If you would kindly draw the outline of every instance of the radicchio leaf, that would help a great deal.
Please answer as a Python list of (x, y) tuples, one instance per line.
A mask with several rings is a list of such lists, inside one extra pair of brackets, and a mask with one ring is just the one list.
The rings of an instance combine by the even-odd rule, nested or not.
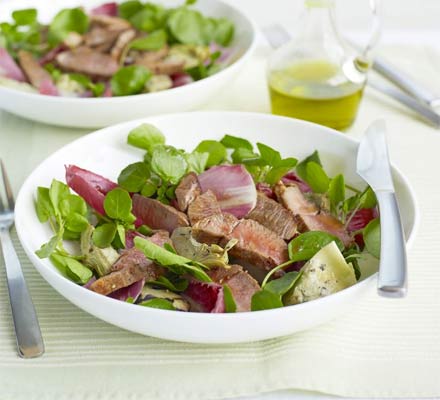
[(114, 2), (109, 2), (92, 9), (90, 12), (91, 15), (103, 15), (107, 16), (116, 17), (118, 14), (118, 4)]
[(0, 48), (0, 76), (5, 76), (6, 78), (11, 79), (22, 82), (26, 82), (26, 79), (22, 71), (19, 67), (15, 61), (5, 48)]
[(145, 279), (141, 280), (136, 282), (126, 287), (117, 290), (107, 295), (107, 296), (121, 301), (125, 301), (129, 298), (132, 298), (135, 302), (141, 293), (145, 283)]
[(225, 311), (224, 294), (222, 286), (216, 283), (211, 283), (203, 282), (192, 279), (189, 283), (188, 287), (185, 291), (184, 294), (188, 297), (194, 302), (197, 303), (203, 312), (216, 313), (224, 313)]
[(293, 172), (288, 173), (282, 177), (282, 181), (285, 185), (292, 184), (292, 183), (297, 185), (302, 192), (305, 193), (312, 192), (312, 190), (310, 186)]

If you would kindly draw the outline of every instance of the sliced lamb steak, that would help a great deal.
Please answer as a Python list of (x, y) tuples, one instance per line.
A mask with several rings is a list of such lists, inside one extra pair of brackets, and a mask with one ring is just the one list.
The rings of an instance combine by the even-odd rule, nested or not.
[(186, 215), (173, 207), (162, 203), (160, 201), (136, 194), (133, 194), (133, 214), (142, 220), (142, 223), (153, 229), (162, 229), (172, 233), (172, 231), (178, 227), (189, 226), (189, 223)]
[(117, 17), (105, 15), (91, 15), (90, 20), (92, 27), (92, 29), (97, 26), (102, 27), (109, 30), (114, 30), (119, 31), (129, 29), (133, 27), (127, 20)]
[(249, 263), (267, 271), (288, 260), (287, 243), (272, 231), (257, 222), (253, 220), (241, 220), (229, 235), (223, 238), (219, 245), (225, 245), (231, 239), (238, 239), (237, 243), (229, 252), (230, 256)]
[(108, 51), (112, 47), (121, 32), (113, 30), (109, 30), (101, 27), (95, 27), (84, 35), (84, 42), (86, 46), (95, 48), (96, 47), (105, 45)]
[(226, 214), (215, 214), (200, 221), (193, 225), (192, 234), (194, 238), (198, 241), (202, 243), (213, 244), (219, 244), (224, 238), (229, 236), (234, 228), (239, 222), (237, 218), (230, 214), (224, 213)]
[(46, 81), (52, 82), (52, 78), (48, 71), (45, 70), (33, 56), (31, 53), (23, 50), (18, 51), (18, 60), (20, 65), (29, 81), (35, 88), (40, 89), (42, 83)]
[(253, 294), (260, 290), (260, 287), (257, 281), (250, 275), (239, 265), (231, 265), (230, 268), (215, 268), (208, 271), (208, 274), (213, 281), (221, 285), (226, 284), (230, 289), (234, 298), (237, 308), (237, 312), (251, 311), (251, 301)]
[(297, 233), (297, 224), (292, 213), (280, 204), (277, 202), (269, 198), (263, 193), (259, 192), (257, 195), (257, 203), (253, 210), (245, 218), (254, 220), (274, 232), (283, 239), (288, 240), (292, 238)]
[(175, 193), (178, 205), (180, 211), (185, 212), (188, 208), (188, 207), (196, 198), (201, 192), (200, 186), (198, 182), (197, 176), (193, 171), (183, 178), (177, 187)]
[(114, 59), (119, 61), (120, 58), (124, 51), (126, 47), (136, 36), (137, 35), (135, 30), (131, 29), (130, 30), (122, 31), (124, 32), (120, 33), (114, 45), (111, 50), (111, 55)]
[(147, 282), (155, 280), (164, 273), (163, 268), (157, 266), (152, 261), (147, 259), (141, 251), (135, 248), (134, 248), (123, 251), (123, 252), (112, 268), (114, 272), (100, 278), (90, 285), (90, 289), (101, 294), (106, 295), (119, 289), (130, 285), (144, 278)]
[(318, 207), (312, 202), (306, 199), (306, 198), (297, 185), (293, 184), (286, 186), (281, 182), (280, 182), (275, 185), (274, 190), (280, 203), (286, 208), (291, 211), (295, 215), (316, 215), (319, 211)]
[(214, 193), (210, 189), (204, 193), (200, 195), (189, 205), (188, 210), (188, 216), (192, 226), (199, 221), (211, 216), (222, 213), (220, 206)]
[(87, 47), (78, 47), (78, 48), (58, 54), (55, 59), (57, 64), (63, 71), (81, 73), (95, 77), (104, 78), (110, 78), (116, 73), (119, 68), (119, 64), (110, 55), (94, 51)]

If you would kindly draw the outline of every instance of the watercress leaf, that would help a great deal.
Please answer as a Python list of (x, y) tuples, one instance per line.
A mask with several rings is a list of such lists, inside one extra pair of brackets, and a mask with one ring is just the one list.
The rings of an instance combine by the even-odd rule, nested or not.
[(279, 295), (266, 290), (262, 290), (257, 292), (252, 296), (251, 303), (251, 310), (254, 311), (264, 310), (278, 308), (283, 307), (283, 304)]
[(306, 169), (306, 173), (307, 177), (306, 181), (310, 186), (314, 192), (319, 193), (326, 193), (329, 187), (330, 180), (322, 167), (317, 163), (312, 161), (307, 164)]
[(233, 162), (237, 164), (244, 163), (251, 163), (254, 165), (260, 163), (260, 164), (265, 162), (261, 160), (261, 159), (259, 155), (253, 152), (253, 151), (243, 147), (244, 148), (238, 148), (234, 150), (231, 156)]
[(196, 173), (196, 174), (200, 174), (206, 169), (208, 160), (209, 159), (209, 155), (208, 153), (193, 151), (195, 152), (185, 154), (185, 158), (187, 162), (188, 166), (188, 168), (187, 172), (191, 172), (192, 171)]
[(16, 25), (21, 26), (31, 25), (35, 23), (37, 19), (37, 10), (32, 8), (33, 9), (27, 9), (17, 10), (13, 11), (12, 16), (16, 24)]
[(89, 26), (89, 18), (84, 12), (81, 8), (73, 8), (71, 9), (65, 9), (60, 11), (53, 19), (49, 27), (49, 31), (48, 40), (51, 45), (55, 45), (60, 42), (64, 40), (67, 35), (71, 32), (76, 32), (80, 34), (84, 34), (88, 30)]
[(148, 35), (148, 36), (134, 40), (130, 43), (129, 47), (132, 49), (146, 51), (151, 51), (158, 50), (162, 48), (166, 45), (167, 41), (167, 35), (165, 30), (161, 29), (153, 32)]
[(359, 208), (372, 208), (376, 206), (377, 204), (377, 200), (373, 190), (369, 187), (368, 187), (365, 192), (360, 198), (359, 201), (360, 203)]
[(318, 151), (315, 150), (314, 152), (303, 160), (296, 166), (296, 170), (299, 177), (306, 181), (307, 180), (307, 176), (306, 167), (309, 162), (312, 161), (322, 166), (322, 165)]
[(204, 282), (212, 282), (212, 280), (201, 267), (197, 265), (201, 265), (199, 263), (193, 262), (193, 264), (198, 264), (196, 265), (189, 264), (185, 264), (184, 267), (186, 271), (187, 271), (197, 279)]
[(157, 185), (151, 182), (152, 181), (147, 181), (143, 187), (142, 186), (141, 193), (142, 195), (147, 197), (151, 197), (156, 193), (157, 189)]
[(59, 235), (55, 235), (46, 243), (41, 246), (40, 249), (35, 252), (38, 257), (41, 258), (46, 258), (48, 257), (55, 251), (59, 241)]
[(330, 180), (328, 191), (328, 195), (331, 205), (332, 210), (336, 210), (339, 204), (345, 200), (345, 182), (344, 177), (341, 173)]
[(227, 284), (223, 285), (223, 292), (224, 296), (225, 312), (228, 313), (232, 313), (236, 312), (237, 307), (233, 296), (231, 290)]
[(97, 227), (96, 227), (93, 233), (92, 237), (94, 245), (100, 248), (105, 248), (110, 246), (114, 239), (116, 234), (116, 225), (113, 223), (106, 223)]
[(201, 45), (209, 44), (205, 42), (204, 18), (199, 11), (184, 8), (179, 8), (172, 12), (167, 22), (168, 29), (176, 40), (182, 44)]
[(67, 185), (59, 181), (54, 179), (51, 184), (50, 188), (49, 189), (49, 196), (56, 215), (60, 214), (60, 211), (59, 206), (60, 206), (60, 202), (70, 194), (70, 191)]
[(64, 229), (64, 230), (62, 238), (64, 240), (76, 240), (80, 239), (81, 236), (81, 232), (74, 232), (67, 229)]
[(127, 140), (128, 144), (146, 150), (150, 153), (152, 152), (155, 146), (165, 144), (165, 137), (159, 129), (153, 125), (144, 123), (130, 131)]
[(142, 162), (137, 162), (132, 164), (131, 164), (124, 168), (119, 175), (118, 180), (118, 184), (124, 189), (130, 192), (139, 192), (145, 184), (147, 180), (150, 176), (149, 169), (146, 163)]
[(125, 302), (130, 304), (134, 304), (134, 298), (132, 297), (128, 297), (125, 301)]
[(64, 261), (65, 257), (55, 253), (53, 254), (51, 254), (49, 258), (50, 258), (51, 261), (60, 272), (63, 276), (70, 279), (70, 278), (67, 273), (67, 268), (65, 260)]
[(338, 247), (342, 251), (344, 250), (344, 246), (340, 239), (326, 232), (316, 231), (310, 231), (301, 234), (292, 240), (288, 245), (289, 257), (292, 262), (301, 261), (305, 261), (311, 259), (320, 249), (324, 247), (328, 244), (334, 240)]
[(37, 187), (37, 197), (35, 205), (38, 218), (41, 223), (47, 222), (51, 216), (55, 216), (54, 208), (50, 199), (49, 192), (49, 188), (41, 187)]
[(180, 180), (187, 171), (188, 165), (183, 155), (175, 149), (171, 147), (157, 146), (152, 154), (151, 165), (151, 169), (165, 182), (173, 184), (178, 184)]
[(185, 2), (185, 6), (186, 4), (187, 6), (195, 4), (197, 1), (198, 0), (186, 0)]
[(231, 42), (233, 38), (234, 34), (234, 24), (229, 20), (225, 18), (220, 18), (216, 20), (216, 24), (214, 34), (214, 38), (213, 36), (214, 41), (222, 46), (228, 46)]
[(129, 19), (143, 8), (143, 6), (141, 2), (137, 0), (129, 0), (119, 4), (118, 9), (118, 14), (120, 17), (128, 20)]
[(380, 222), (378, 218), (376, 218), (369, 222), (367, 226), (363, 229), (363, 237), (366, 249), (371, 254), (376, 258), (380, 258), (381, 239), (380, 232)]
[(248, 140), (238, 137), (230, 135), (225, 135), (221, 140), (220, 142), (227, 148), (235, 149), (242, 148), (252, 151), (253, 151), (253, 146)]
[(270, 185), (274, 185), (276, 183), (285, 175), (291, 170), (291, 167), (274, 167), (270, 169), (265, 178), (264, 181)]
[(66, 229), (67, 229), (72, 232), (80, 233), (84, 231), (89, 225), (89, 223), (88, 219), (84, 216), (76, 212), (71, 212), (65, 219), (65, 223)]
[(139, 65), (132, 65), (120, 68), (113, 76), (110, 81), (110, 83), (113, 95), (118, 96), (126, 96), (131, 95), (138, 94), (144, 91), (146, 82), (151, 78), (152, 74), (147, 68)]
[(280, 278), (270, 281), (264, 286), (264, 290), (271, 292), (279, 296), (282, 296), (289, 291), (293, 287), (300, 277), (302, 273), (294, 271), (290, 271)]
[(108, 192), (104, 200), (104, 209), (109, 217), (115, 219), (123, 221), (129, 220), (131, 216), (132, 202), (131, 197), (127, 191), (121, 188), (116, 188), (109, 192)]
[(267, 165), (272, 166), (277, 166), (281, 161), (281, 156), (279, 152), (270, 147), (266, 145), (261, 143), (257, 143), (257, 147), (260, 153), (262, 161), (263, 159)]
[(138, 232), (146, 236), (150, 236), (153, 232), (153, 230), (149, 227), (146, 225), (142, 225), (137, 228), (137, 230)]
[(283, 159), (275, 166), (280, 167), (284, 167), (292, 169), (297, 165), (297, 159), (292, 157), (290, 157), (288, 158)]
[(118, 239), (122, 246), (122, 248), (125, 248), (126, 246), (126, 231), (124, 226), (120, 224), (117, 224), (116, 228), (117, 234)]
[(142, 306), (160, 309), (167, 310), (175, 310), (175, 308), (172, 303), (169, 300), (165, 299), (155, 298), (139, 303), (140, 306)]
[(67, 275), (76, 283), (83, 284), (87, 283), (93, 275), (92, 271), (74, 258), (65, 257)]
[(195, 151), (199, 153), (208, 153), (209, 156), (206, 167), (210, 167), (222, 163), (227, 157), (227, 150), (225, 146), (221, 143), (215, 140), (205, 140), (200, 142), (196, 148)]
[(106, 89), (106, 85), (102, 82), (97, 82), (99, 83), (93, 84), (94, 83), (89, 84), (89, 88), (92, 92), (95, 97), (98, 97), (102, 96)]
[(63, 217), (67, 217), (69, 215), (73, 213), (77, 213), (83, 216), (87, 215), (87, 206), (85, 200), (81, 197), (77, 195), (72, 194), (68, 194), (61, 200), (59, 206), (60, 212)]
[(174, 292), (181, 292), (185, 291), (188, 286), (188, 282), (186, 279), (180, 278), (173, 281), (171, 281), (167, 278), (164, 276), (160, 276), (156, 281), (150, 282), (149, 283), (153, 285), (164, 287)]

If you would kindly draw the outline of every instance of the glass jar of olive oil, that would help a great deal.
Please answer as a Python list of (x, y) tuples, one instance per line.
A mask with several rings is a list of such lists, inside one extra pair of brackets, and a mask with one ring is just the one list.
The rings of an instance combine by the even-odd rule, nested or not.
[[(268, 80), (272, 113), (307, 120), (341, 130), (347, 128), (354, 122), (362, 96), (366, 81), (368, 64), (365, 60), (365, 51), (361, 57), (345, 47), (338, 34), (335, 25), (333, 0), (305, 0), (305, 11), (301, 18), (295, 37), (288, 43), (275, 51), (269, 62)], [(374, 30), (374, 40), (377, 40), (378, 26)], [(368, 49), (372, 46), (370, 41)]]

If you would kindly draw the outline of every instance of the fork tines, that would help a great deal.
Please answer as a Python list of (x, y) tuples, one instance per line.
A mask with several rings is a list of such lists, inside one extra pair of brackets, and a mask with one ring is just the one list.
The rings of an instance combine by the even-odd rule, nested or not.
[[(0, 166), (2, 174), (5, 191), (6, 196), (8, 204), (8, 209), (12, 211), (14, 208), (14, 199), (12, 189), (6, 171), (3, 161), (0, 158)], [(4, 211), (5, 207), (1, 197), (0, 198), (0, 211)]]

